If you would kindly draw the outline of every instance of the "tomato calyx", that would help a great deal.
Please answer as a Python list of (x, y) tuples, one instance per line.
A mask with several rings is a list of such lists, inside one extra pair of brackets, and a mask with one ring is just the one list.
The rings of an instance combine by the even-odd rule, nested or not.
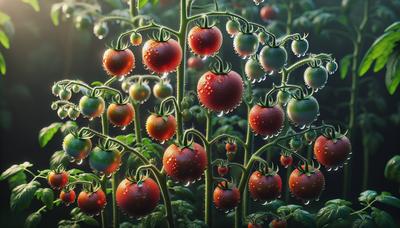
[(276, 176), (279, 171), (279, 167), (274, 165), (274, 163), (269, 164), (267, 163), (260, 163), (258, 169), (260, 173), (264, 176)]
[(211, 66), (211, 67), (210, 71), (215, 74), (218, 75), (226, 75), (231, 71), (232, 67), (232, 66), (230, 63), (224, 62), (218, 55), (214, 56), (214, 57), (216, 61)]
[(339, 126), (338, 130), (337, 130), (333, 128), (326, 128), (322, 135), (328, 139), (332, 140), (335, 143), (342, 138), (342, 137), (347, 135), (348, 131), (343, 132), (345, 133), (340, 132), (342, 131), (340, 127)]
[(223, 178), (220, 177), (216, 179), (220, 179), (223, 181), (220, 181), (217, 185), (217, 187), (223, 190), (231, 190), (236, 187), (236, 185), (233, 181), (229, 181), (225, 178)]
[(315, 173), (316, 173), (316, 171), (320, 169), (320, 165), (319, 162), (317, 167), (315, 167), (314, 161), (311, 161), (311, 163), (308, 161), (302, 161), (303, 165), (297, 165), (296, 170), (297, 168), (300, 172), (300, 173), (305, 175), (310, 176)]
[(166, 31), (164, 27), (162, 27), (160, 28), (158, 33), (153, 33), (152, 35), (152, 39), (159, 42), (164, 42), (168, 41), (171, 37), (170, 33), (167, 31)]
[(208, 16), (203, 16), (201, 21), (197, 21), (196, 24), (199, 27), (203, 29), (209, 29), (215, 26), (215, 22), (212, 22), (210, 23)]

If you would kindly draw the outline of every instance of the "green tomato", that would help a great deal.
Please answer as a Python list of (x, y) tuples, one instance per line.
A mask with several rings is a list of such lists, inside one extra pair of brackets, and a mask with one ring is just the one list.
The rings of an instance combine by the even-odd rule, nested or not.
[(64, 138), (63, 143), (63, 150), (72, 158), (77, 160), (81, 160), (85, 158), (89, 155), (89, 153), (92, 148), (92, 143), (90, 139), (86, 138), (82, 138), (76, 137), (72, 134), (70, 133)]
[(121, 162), (121, 155), (119, 151), (117, 150), (108, 150), (102, 149), (99, 147), (95, 147), (92, 151), (89, 156), (89, 164), (90, 166), (93, 170), (102, 174), (109, 175), (113, 173), (119, 169)]
[(384, 173), (386, 179), (396, 182), (396, 183), (400, 183), (400, 155), (397, 155), (393, 157), (387, 162)]
[(87, 15), (78, 15), (75, 19), (75, 27), (78, 29), (85, 29), (89, 27), (92, 21), (91, 17)]
[(75, 109), (77, 108), (71, 107), (68, 109), (68, 117), (73, 120), (77, 119), (78, 118), (80, 114), (79, 110)]
[(60, 119), (64, 119), (66, 118), (68, 114), (67, 110), (63, 107), (60, 107), (57, 112), (58, 115)]
[(283, 68), (287, 61), (287, 54), (286, 50), (282, 47), (274, 47), (264, 46), (261, 51), (260, 54), (259, 59), (261, 64), (265, 71), (269, 72), (278, 71), (282, 68)]
[(62, 89), (59, 94), (59, 98), (62, 100), (68, 101), (66, 100), (68, 100), (72, 97), (72, 93), (70, 89)]
[(151, 90), (147, 83), (141, 82), (143, 83), (136, 82), (131, 85), (129, 89), (129, 94), (131, 99), (140, 103), (143, 103), (148, 100), (151, 94)]
[(324, 87), (328, 79), (328, 74), (326, 70), (323, 66), (318, 66), (316, 67), (309, 67), (305, 70), (304, 75), (304, 81), (307, 86), (316, 90), (321, 89)]
[(161, 99), (161, 100), (166, 98), (172, 95), (173, 93), (173, 89), (172, 85), (168, 82), (160, 81), (155, 84), (153, 88), (153, 93), (155, 97)]
[(290, 92), (289, 92), (285, 90), (280, 90), (277, 94), (277, 100), (280, 105), (283, 106), (287, 104), (291, 97), (291, 96)]
[(233, 42), (234, 44), (234, 49), (239, 56), (243, 58), (246, 58), (250, 56), (255, 54), (258, 50), (259, 44), (257, 36), (253, 33), (247, 33), (239, 32), (235, 37)]
[(295, 125), (302, 127), (306, 126), (311, 125), (312, 122), (316, 120), (319, 114), (319, 105), (316, 99), (312, 96), (301, 99), (291, 98), (288, 103), (287, 107), (287, 111), (288, 117)]
[(245, 67), (245, 73), (247, 77), (252, 83), (264, 81), (266, 77), (266, 74), (261, 66), (257, 60), (253, 58), (251, 58), (246, 62)]
[(105, 109), (105, 102), (103, 98), (99, 97), (84, 96), (80, 99), (79, 106), (80, 110), (83, 115), (89, 118), (91, 118), (100, 117), (103, 113)]
[(332, 74), (336, 72), (338, 68), (338, 63), (337, 65), (336, 61), (331, 61), (327, 63), (326, 68), (330, 75), (331, 74)]
[(301, 40), (296, 40), (292, 41), (291, 45), (291, 49), (294, 54), (298, 57), (304, 56), (308, 50), (309, 48), (309, 44), (307, 40), (305, 39), (299, 39)]
[(302, 148), (303, 144), (303, 143), (300, 137), (294, 137), (290, 139), (289, 144), (290, 148), (296, 151), (300, 150)]
[(99, 23), (95, 24), (95, 25), (93, 29), (93, 33), (100, 39), (102, 39), (108, 35), (109, 31), (109, 29), (106, 23)]
[(261, 44), (265, 44), (267, 43), (269, 39), (269, 35), (264, 32), (260, 32), (258, 35), (258, 39)]
[(228, 22), (226, 24), (226, 30), (228, 34), (232, 37), (238, 33), (239, 33), (240, 29), (240, 24), (235, 20), (228, 20)]
[(131, 34), (130, 38), (130, 42), (133, 46), (137, 46), (141, 45), (142, 41), (142, 35), (139, 33), (135, 32)]
[(62, 89), (62, 87), (60, 85), (56, 84), (55, 83), (52, 87), (52, 93), (53, 95), (58, 96)]

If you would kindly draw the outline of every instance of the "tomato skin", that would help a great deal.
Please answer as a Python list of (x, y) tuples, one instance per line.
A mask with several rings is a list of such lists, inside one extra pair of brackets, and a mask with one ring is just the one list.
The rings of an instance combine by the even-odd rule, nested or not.
[(304, 80), (306, 85), (314, 89), (322, 89), (325, 85), (328, 79), (328, 73), (324, 67), (323, 66), (319, 66), (317, 67), (309, 67), (305, 70), (304, 75)]
[(225, 148), (227, 152), (235, 152), (237, 151), (237, 147), (236, 143), (228, 142), (227, 144), (226, 142)]
[(143, 103), (148, 100), (151, 94), (151, 90), (148, 84), (144, 82), (138, 83), (140, 82), (136, 82), (131, 85), (129, 89), (129, 95), (132, 100), (137, 101), (141, 103)]
[(236, 35), (233, 42), (234, 44), (234, 49), (239, 56), (243, 58), (253, 55), (257, 52), (259, 45), (258, 39), (257, 35), (256, 35), (252, 33), (243, 33), (241, 32), (237, 34)]
[(277, 18), (278, 14), (278, 9), (277, 11), (276, 7), (270, 6), (265, 6), (260, 9), (260, 16), (262, 20), (266, 22), (267, 21), (273, 20)]
[(288, 118), (294, 123), (301, 126), (304, 125), (310, 125), (313, 121), (317, 119), (319, 112), (319, 105), (317, 101), (314, 97), (310, 96), (310, 97), (302, 99), (298, 99), (294, 98), (290, 99), (287, 106), (287, 110)]
[(64, 138), (63, 143), (63, 150), (71, 157), (79, 160), (83, 159), (87, 157), (92, 148), (92, 143), (90, 139), (88, 138), (82, 138), (76, 137), (72, 134), (70, 133)]
[(208, 56), (213, 55), (221, 49), (223, 37), (221, 32), (219, 28), (215, 26), (213, 26), (209, 28), (203, 28), (199, 26), (195, 26), (189, 31), (188, 36), (188, 44), (192, 51), (196, 54), (202, 56)]
[(286, 228), (287, 226), (287, 221), (283, 219), (274, 219), (270, 222), (269, 227), (272, 228)]
[(248, 222), (247, 228), (262, 228), (262, 225), (261, 224), (249, 223)]
[(177, 125), (175, 117), (173, 115), (169, 115), (165, 117), (154, 114), (152, 114), (147, 118), (146, 123), (146, 130), (150, 137), (160, 141), (165, 141), (171, 139), (175, 133)]
[(160, 190), (156, 182), (148, 177), (140, 183), (135, 183), (125, 178), (118, 186), (116, 192), (116, 199), (118, 207), (124, 212), (130, 216), (137, 217), (145, 216), (151, 212), (157, 206), (160, 199)]
[(149, 70), (154, 72), (158, 74), (168, 73), (176, 70), (181, 62), (182, 58), (182, 50), (180, 46), (176, 40), (170, 39), (167, 41), (157, 41), (153, 39), (146, 41), (142, 49), (142, 60), (145, 65)]
[(304, 56), (306, 52), (307, 52), (309, 48), (309, 44), (307, 40), (305, 39), (299, 39), (301, 40), (296, 40), (292, 41), (291, 45), (291, 49), (294, 54), (298, 57)]
[(264, 46), (261, 50), (260, 52), (259, 59), (261, 65), (264, 69), (266, 71), (278, 71), (284, 66), (287, 61), (287, 54), (286, 50), (282, 47), (274, 47)]
[(130, 39), (130, 43), (134, 46), (138, 46), (142, 44), (142, 35), (139, 33), (135, 33), (135, 32), (131, 34)]
[(220, 176), (222, 177), (227, 175), (229, 172), (229, 167), (225, 166), (218, 166), (217, 171), (219, 175)]
[(61, 191), (59, 196), (60, 200), (64, 202), (64, 203), (68, 205), (69, 204), (73, 203), (74, 202), (76, 198), (76, 194), (74, 190), (70, 190), (67, 192), (63, 190), (64, 191)]
[(300, 170), (296, 169), (290, 174), (289, 181), (289, 187), (292, 194), (296, 197), (305, 200), (311, 200), (319, 198), (320, 195), (325, 185), (325, 180), (324, 176), (320, 170), (310, 167), (309, 166), (310, 172), (309, 174), (303, 174)]
[(153, 87), (153, 93), (155, 97), (162, 100), (168, 97), (173, 95), (173, 89), (172, 85), (168, 82), (161, 81), (161, 82), (156, 83)]
[(199, 57), (191, 56), (193, 57), (190, 57), (187, 61), (187, 63), (188, 67), (192, 69), (199, 70), (203, 69), (205, 64), (204, 64), (203, 60)]
[(316, 139), (314, 146), (314, 154), (317, 161), (321, 164), (327, 167), (336, 167), (342, 165), (346, 160), (351, 152), (351, 145), (350, 141), (347, 137), (343, 135), (336, 139), (330, 139), (322, 135)]
[(176, 144), (172, 144), (165, 150), (163, 158), (163, 165), (168, 176), (177, 181), (184, 182), (193, 182), (201, 177), (206, 167), (207, 163), (207, 158), (206, 153), (203, 147), (197, 143), (193, 143), (192, 146), (193, 149), (187, 148), (180, 149)]
[(110, 104), (107, 110), (107, 116), (109, 121), (114, 125), (120, 127), (124, 127), (129, 125), (132, 121), (134, 117), (134, 110), (133, 106), (129, 103), (125, 104), (119, 104), (114, 103)]
[(226, 32), (233, 37), (235, 35), (240, 32), (240, 25), (237, 21), (233, 20), (229, 20), (226, 24)]
[(251, 129), (257, 134), (264, 136), (270, 136), (278, 134), (282, 128), (284, 123), (284, 118), (285, 114), (280, 106), (276, 105), (272, 107), (263, 107), (259, 105), (254, 105), (251, 109), (249, 113), (249, 121)]
[(57, 189), (61, 189), (65, 187), (68, 183), (68, 179), (69, 175), (66, 171), (63, 171), (58, 173), (54, 171), (51, 171), (48, 175), (48, 183), (52, 188)]
[(293, 164), (293, 157), (290, 155), (281, 155), (280, 157), (280, 161), (281, 165), (285, 167), (286, 168), (287, 168)]
[(98, 191), (92, 192), (82, 191), (78, 196), (77, 203), (78, 201), (78, 206), (82, 212), (83, 212), (89, 215), (96, 215), (100, 213), (104, 208), (106, 204), (106, 196), (104, 192), (100, 189), (96, 190)]
[(98, 172), (103, 173), (106, 175), (109, 175), (113, 173), (118, 170), (121, 164), (121, 155), (119, 151), (117, 150), (104, 150), (98, 147), (95, 147), (92, 151), (89, 156), (89, 164), (92, 169)]
[(100, 117), (103, 113), (105, 109), (105, 103), (103, 98), (99, 97), (94, 97), (84, 96), (80, 99), (79, 106), (80, 110), (83, 115), (89, 118), (91, 118)]
[(265, 72), (259, 63), (256, 59), (251, 58), (246, 62), (245, 67), (245, 73), (247, 77), (251, 82), (260, 81), (266, 76)]
[(335, 73), (338, 68), (338, 64), (334, 61), (331, 61), (326, 64), (326, 68), (329, 73), (330, 74), (331, 74)]
[(198, 82), (197, 87), (197, 92), (199, 100), (205, 107), (213, 111), (218, 112), (229, 112), (236, 108), (241, 102), (244, 88), (242, 79), (240, 75), (234, 71), (230, 71), (229, 73), (220, 75), (209, 71), (202, 75)]
[(269, 201), (273, 200), (277, 198), (281, 195), (282, 185), (282, 181), (280, 176), (276, 174), (269, 174), (265, 175), (263, 174), (259, 171), (254, 171), (256, 172), (253, 172), (249, 179), (248, 185), (250, 193), (250, 194), (254, 199), (264, 201)]
[(126, 75), (130, 73), (135, 66), (135, 58), (131, 50), (129, 49), (119, 50), (115, 50), (110, 48), (106, 50), (103, 56), (103, 66), (105, 70), (110, 76), (114, 76), (121, 77)]
[(291, 97), (291, 95), (288, 91), (282, 90), (280, 90), (277, 94), (277, 99), (278, 103), (282, 106), (285, 106), (287, 104)]
[(224, 189), (221, 187), (217, 186), (214, 191), (213, 194), (213, 201), (215, 205), (218, 209), (225, 210), (231, 210), (235, 208), (239, 204), (240, 200), (240, 193), (238, 188), (237, 187), (233, 187), (230, 189)]

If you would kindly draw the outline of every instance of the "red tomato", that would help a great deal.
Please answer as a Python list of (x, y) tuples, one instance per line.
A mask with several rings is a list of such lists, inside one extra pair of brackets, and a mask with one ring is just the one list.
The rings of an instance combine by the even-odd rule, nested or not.
[(131, 50), (129, 49), (119, 50), (111, 49), (111, 48), (106, 50), (103, 56), (103, 66), (107, 73), (112, 76), (116, 76), (119, 77), (124, 76), (130, 73), (133, 68), (134, 70), (135, 64), (135, 58)]
[(83, 191), (78, 195), (78, 200), (77, 198), (78, 206), (81, 211), (89, 215), (98, 215), (104, 208), (106, 204), (106, 196), (104, 192), (100, 189), (97, 189), (99, 190), (93, 192)]
[(225, 146), (226, 152), (236, 152), (237, 150), (237, 144), (232, 142), (227, 142)]
[(160, 199), (160, 190), (156, 182), (149, 177), (139, 182), (133, 182), (125, 178), (119, 185), (116, 191), (116, 198), (117, 204), (121, 210), (130, 216), (137, 217), (143, 216), (149, 214), (157, 206)]
[(61, 189), (65, 187), (67, 185), (68, 181), (69, 174), (65, 171), (59, 172), (51, 171), (48, 175), (48, 182), (51, 187), (55, 189)]
[(147, 118), (146, 125), (146, 129), (149, 136), (157, 140), (162, 141), (170, 140), (175, 133), (177, 124), (174, 115), (162, 116), (156, 114), (152, 114)]
[(348, 157), (351, 152), (351, 145), (350, 141), (347, 137), (343, 135), (335, 139), (328, 138), (322, 135), (316, 139), (314, 146), (314, 154), (317, 161), (328, 168), (335, 168), (342, 165), (346, 161)]
[(191, 56), (193, 57), (190, 57), (187, 61), (188, 67), (192, 69), (199, 70), (200, 70), (205, 67), (203, 66), (205, 65), (202, 59), (199, 57)]
[(276, 7), (270, 6), (265, 6), (260, 9), (260, 16), (263, 21), (268, 21), (276, 19), (278, 15), (278, 9), (277, 11)]
[(293, 161), (293, 157), (290, 155), (281, 155), (280, 157), (280, 161), (281, 165), (285, 167), (286, 168), (290, 166), (291, 164), (292, 166)]
[(293, 170), (289, 178), (289, 187), (291, 192), (294, 196), (306, 201), (312, 200), (314, 199), (318, 199), (325, 185), (325, 180), (324, 176), (321, 171), (313, 167), (309, 166), (309, 172), (305, 173), (297, 169)]
[(129, 125), (132, 121), (134, 117), (134, 110), (133, 106), (129, 103), (125, 104), (119, 104), (114, 103), (110, 104), (107, 110), (107, 116), (110, 122), (114, 125), (120, 127), (124, 127)]
[(238, 188), (234, 186), (226, 186), (226, 184), (219, 183), (217, 187), (215, 189), (213, 195), (213, 200), (215, 205), (218, 209), (225, 210), (233, 210), (239, 204), (240, 200), (240, 193)]
[(270, 224), (269, 227), (272, 228), (286, 228), (287, 226), (287, 221), (283, 219), (273, 219)]
[(176, 40), (170, 39), (166, 41), (159, 41), (151, 39), (151, 40), (146, 41), (143, 47), (142, 52), (142, 60), (144, 64), (149, 70), (159, 74), (169, 73), (170, 72), (175, 71), (181, 62), (182, 58), (182, 50), (180, 46)]
[(199, 79), (197, 86), (197, 90), (199, 101), (207, 108), (213, 111), (218, 112), (223, 112), (227, 113), (232, 111), (238, 106), (239, 106), (242, 100), (243, 90), (243, 83), (242, 79), (240, 75), (234, 71), (230, 71), (229, 73), (225, 74), (218, 74), (208, 71)]
[(61, 191), (59, 196), (60, 200), (64, 202), (64, 203), (68, 205), (74, 202), (76, 198), (76, 194), (74, 190), (70, 190), (66, 192), (66, 191), (62, 190), (64, 191)]
[(223, 37), (221, 32), (217, 27), (213, 26), (209, 28), (203, 28), (199, 26), (195, 26), (189, 31), (188, 36), (188, 44), (192, 51), (196, 54), (202, 56), (208, 56), (213, 55), (217, 52), (218, 52), (222, 45), (222, 43)]
[(217, 168), (218, 173), (221, 177), (226, 176), (229, 172), (229, 167), (221, 165), (222, 166), (218, 166), (218, 170)]
[(191, 147), (187, 147), (181, 148), (173, 143), (165, 150), (163, 158), (163, 165), (168, 176), (177, 181), (188, 183), (189, 182), (193, 182), (201, 177), (206, 167), (207, 163), (207, 156), (205, 151), (203, 147), (197, 143), (193, 143)]
[(272, 136), (278, 134), (281, 130), (283, 126), (284, 122), (284, 117), (285, 115), (281, 107), (277, 105), (270, 107), (264, 107), (260, 105), (254, 105), (250, 111), (249, 116), (249, 120), (250, 126), (255, 133), (264, 136)]
[(262, 225), (261, 224), (249, 223), (248, 222), (247, 228), (262, 228)]
[(270, 201), (275, 199), (279, 197), (281, 195), (282, 185), (282, 181), (280, 176), (274, 172), (272, 173), (263, 174), (263, 173), (259, 171), (254, 171), (256, 172), (253, 172), (249, 179), (248, 186), (249, 184), (249, 190), (252, 197), (256, 200), (266, 201)]

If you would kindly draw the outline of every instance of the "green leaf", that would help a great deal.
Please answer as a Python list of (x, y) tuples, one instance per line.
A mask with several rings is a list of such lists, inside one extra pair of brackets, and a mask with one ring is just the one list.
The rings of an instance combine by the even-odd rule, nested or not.
[(376, 191), (371, 190), (367, 190), (361, 193), (360, 194), (359, 198), (357, 199), (361, 202), (363, 202), (368, 204), (374, 200), (377, 195), (378, 195)]
[(59, 122), (54, 122), (56, 123), (53, 123), (47, 127), (41, 129), (39, 133), (39, 143), (42, 148), (46, 146), (47, 144), (54, 136), (63, 124)]
[(385, 167), (384, 175), (386, 179), (399, 183), (400, 183), (400, 155), (395, 155), (397, 156), (392, 157), (387, 163)]
[(274, 200), (270, 202), (265, 205), (265, 210), (271, 212), (276, 212), (278, 208), (284, 205), (285, 203), (284, 201), (280, 200)]
[(0, 74), (5, 75), (6, 73), (6, 64), (5, 59), (1, 52), (0, 53)]
[(99, 225), (98, 221), (92, 217), (85, 214), (81, 212), (77, 214), (75, 218), (77, 219), (75, 220), (81, 221), (86, 224), (91, 226), (95, 226), (98, 227)]
[(66, 167), (69, 163), (69, 158), (67, 154), (63, 151), (58, 151), (54, 152), (50, 159), (50, 166), (53, 170), (54, 169), (60, 166)]
[(72, 121), (68, 121), (64, 123), (61, 128), (61, 132), (65, 134), (73, 131), (78, 129), (78, 124), (76, 122)]
[(7, 50), (10, 46), (10, 44), (9, 39), (7, 35), (4, 31), (0, 29), (0, 44), (2, 44)]
[(135, 135), (133, 134), (130, 134), (126, 135), (121, 135), (114, 137), (118, 140), (122, 142), (127, 145), (132, 145), (135, 141)]
[(11, 18), (6, 14), (0, 11), (0, 25), (4, 24), (6, 22), (11, 20)]
[(59, 25), (59, 20), (62, 4), (63, 3), (56, 3), (58, 4), (53, 4), (51, 8), (50, 13), (51, 19), (54, 25), (57, 26)]
[(2, 173), (0, 177), (0, 181), (1, 181), (13, 176), (14, 175), (25, 169), (33, 166), (32, 164), (28, 162), (24, 162), (24, 163), (16, 165), (17, 164), (13, 165)]
[(392, 96), (395, 92), (397, 88), (400, 83), (400, 51), (399, 51), (392, 54), (389, 59), (386, 66), (385, 83), (388, 90)]
[(352, 54), (351, 54), (344, 56), (340, 61), (339, 65), (340, 67), (340, 75), (341, 79), (345, 79), (349, 71), (352, 59)]
[(19, 172), (9, 178), (8, 179), (9, 188), (12, 189), (19, 185), (26, 184), (26, 178), (27, 178), (24, 172), (22, 171)]
[(35, 11), (38, 12), (40, 10), (40, 6), (39, 5), (38, 0), (22, 0), (22, 2), (26, 3), (32, 6)]
[(195, 201), (195, 197), (194, 195), (189, 189), (182, 186), (175, 186), (171, 188), (173, 194), (177, 196), (177, 198), (182, 199), (187, 199), (191, 201)]
[(397, 31), (400, 30), (400, 22), (396, 22), (392, 24), (385, 29), (385, 32), (393, 31)]
[(352, 228), (376, 228), (374, 221), (368, 216), (363, 216), (362, 218), (356, 219), (353, 223), (353, 224)]
[(392, 216), (388, 213), (382, 210), (376, 208), (372, 208), (372, 212), (371, 215), (374, 220), (375, 223), (381, 228), (395, 228), (397, 227), (395, 222)]
[(28, 183), (20, 185), (14, 188), (11, 193), (10, 202), (10, 207), (12, 211), (20, 211), (28, 208), (33, 198), (36, 191), (40, 185), (40, 183), (36, 181), (32, 181)]
[(53, 190), (52, 190), (49, 188), (40, 188), (42, 189), (38, 189), (35, 194), (37, 199), (41, 201), (47, 208), (51, 209), (53, 208), (54, 194)]
[(306, 211), (305, 210), (297, 209), (292, 213), (290, 218), (289, 221), (288, 227), (298, 227), (311, 228), (316, 227), (316, 225), (315, 220), (313, 215)]
[(92, 87), (97, 86), (102, 86), (103, 84), (103, 83), (99, 81), (95, 81), (91, 83), (91, 86), (94, 86)]
[(378, 65), (375, 69), (380, 69), (382, 65), (388, 58), (397, 45), (396, 43), (400, 41), (400, 34), (399, 32), (390, 30), (391, 31), (389, 31), (385, 33), (376, 40), (369, 49), (363, 58), (360, 64), (359, 71), (359, 75), (362, 76), (368, 71), (374, 61), (380, 58), (384, 59), (380, 60)]
[(319, 210), (316, 216), (317, 227), (321, 227), (328, 226), (335, 227), (335, 225), (334, 225), (336, 221), (340, 221), (338, 219), (347, 220), (352, 210), (351, 208), (345, 205), (336, 204), (337, 203), (331, 203), (324, 207)]
[(348, 206), (352, 205), (352, 203), (346, 200), (340, 199), (331, 199), (333, 200), (328, 200), (325, 204), (325, 206), (332, 204), (335, 204), (343, 206)]
[(292, 213), (296, 210), (298, 209), (302, 209), (302, 206), (298, 205), (289, 204), (291, 205), (282, 206), (277, 209), (277, 213), (281, 215), (288, 215)]
[(148, 0), (139, 0), (139, 9), (143, 8), (148, 2)]
[(41, 221), (41, 214), (36, 212), (35, 212), (31, 214), (26, 218), (25, 223), (25, 228), (33, 228), (38, 227), (38, 226)]
[(394, 207), (399, 208), (400, 208), (400, 199), (397, 198), (397, 197), (389, 195), (383, 193), (376, 197), (376, 199), (377, 201)]

